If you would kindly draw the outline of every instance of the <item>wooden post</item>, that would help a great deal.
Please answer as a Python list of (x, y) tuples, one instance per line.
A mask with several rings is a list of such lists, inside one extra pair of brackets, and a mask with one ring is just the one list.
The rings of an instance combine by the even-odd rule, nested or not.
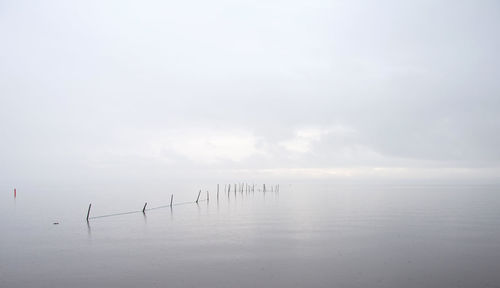
[(209, 191), (208, 190), (206, 191), (207, 195), (207, 199), (206, 199), (208, 203), (209, 199)]
[(199, 193), (195, 203), (198, 203), (200, 195), (201, 195), (201, 190), (199, 190)]
[(217, 202), (219, 199), (219, 184), (217, 184)]
[(147, 207), (147, 202), (145, 202), (142, 212), (145, 213), (146, 205)]
[(170, 205), (170, 207), (172, 207), (173, 201), (173, 194), (171, 194)]
[(89, 221), (89, 217), (91, 208), (91, 204), (90, 202), (88, 209), (87, 218), (86, 216), (87, 223)]

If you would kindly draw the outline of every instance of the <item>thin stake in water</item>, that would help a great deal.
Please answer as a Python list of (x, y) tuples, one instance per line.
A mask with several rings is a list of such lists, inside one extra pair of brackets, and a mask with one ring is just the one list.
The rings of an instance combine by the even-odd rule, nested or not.
[(86, 216), (87, 223), (89, 221), (89, 217), (91, 208), (91, 203), (90, 203), (88, 208), (87, 217)]
[(201, 191), (200, 189), (196, 200), (195, 203), (198, 203), (200, 195), (201, 195)]
[(147, 207), (147, 202), (145, 202), (142, 212), (145, 213), (146, 205)]

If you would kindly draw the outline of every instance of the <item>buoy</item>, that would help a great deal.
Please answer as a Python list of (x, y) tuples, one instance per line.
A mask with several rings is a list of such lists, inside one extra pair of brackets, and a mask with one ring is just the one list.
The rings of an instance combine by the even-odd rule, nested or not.
[(14, 188), (14, 198), (16, 198), (17, 194), (16, 188)]

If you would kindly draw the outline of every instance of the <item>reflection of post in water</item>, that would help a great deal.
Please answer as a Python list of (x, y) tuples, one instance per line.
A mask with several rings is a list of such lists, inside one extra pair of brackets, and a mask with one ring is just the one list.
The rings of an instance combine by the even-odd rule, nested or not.
[(88, 229), (87, 230), (89, 238), (91, 235), (91, 227), (89, 223), (89, 221), (87, 221), (87, 227)]
[(202, 216), (201, 215), (201, 211), (200, 206), (198, 202), (195, 202), (196, 204), (198, 217)]

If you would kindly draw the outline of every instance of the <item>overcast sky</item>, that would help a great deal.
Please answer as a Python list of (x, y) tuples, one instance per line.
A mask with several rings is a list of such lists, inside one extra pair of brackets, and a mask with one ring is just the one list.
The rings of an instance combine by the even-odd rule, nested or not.
[(257, 177), (383, 179), (498, 179), (500, 164), (500, 3), (496, 1), (216, 1), (38, 1), (0, 0), (0, 183), (49, 183), (62, 179), (137, 179), (209, 177), (248, 179)]

